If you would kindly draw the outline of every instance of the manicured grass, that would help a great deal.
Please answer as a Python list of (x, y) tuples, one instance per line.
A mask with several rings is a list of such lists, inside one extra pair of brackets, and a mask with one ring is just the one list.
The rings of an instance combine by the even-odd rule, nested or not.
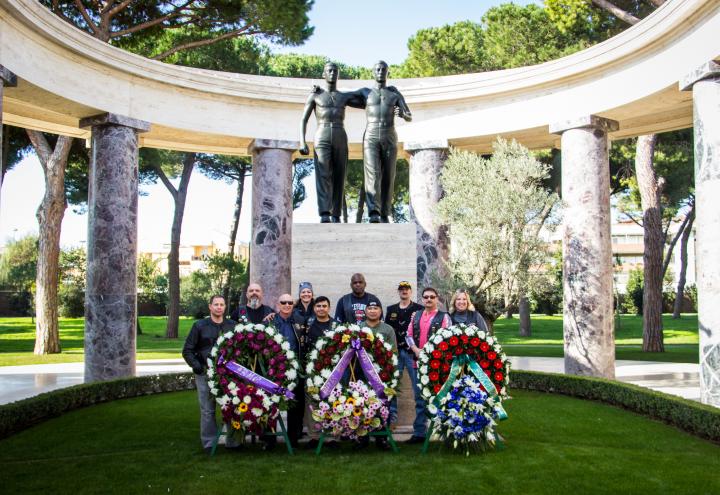
[[(84, 318), (60, 318), (60, 336), (62, 353), (58, 354), (42, 356), (35, 356), (33, 352), (35, 335), (35, 324), (30, 318), (0, 318), (0, 366), (15, 365), (60, 363), (69, 362), (83, 362), (83, 342)], [(179, 339), (165, 339), (166, 317), (141, 317), (140, 322), (143, 333), (137, 337), (137, 359), (160, 359), (179, 358), (184, 340), (194, 320), (190, 318), (180, 318)]]
[(433, 448), (427, 456), (419, 455), (420, 446), (401, 445), (400, 454), (380, 453), (372, 447), (365, 453), (353, 453), (348, 446), (338, 451), (325, 451), (319, 458), (304, 449), (291, 458), (282, 448), (268, 454), (253, 446), (240, 453), (227, 453), (221, 448), (214, 459), (201, 452), (198, 437), (198, 408), (194, 392), (175, 393), (118, 401), (75, 411), (0, 441), (0, 463), (3, 467), (2, 488), (8, 493), (220, 493), (401, 493), (552, 493), (654, 493), (691, 494), (720, 492), (720, 447), (665, 425), (608, 405), (534, 392), (512, 391), (513, 400), (506, 402), (509, 419), (501, 423), (500, 430), (507, 440), (505, 450), (466, 457)]
[[(684, 314), (680, 320), (673, 320), (668, 314), (663, 317), (666, 353), (642, 353), (642, 318), (637, 316), (623, 315), (616, 321), (616, 359), (698, 363), (697, 314)], [(55, 355), (37, 356), (32, 354), (34, 344), (35, 328), (30, 318), (0, 318), (0, 366), (73, 362), (81, 362), (83, 358), (83, 318), (63, 318), (60, 322), (61, 345), (63, 352)], [(532, 336), (528, 338), (518, 336), (519, 319), (498, 319), (495, 323), (495, 331), (509, 356), (563, 357), (563, 339), (562, 316), (532, 315)], [(176, 339), (165, 339), (165, 317), (140, 317), (142, 332), (137, 341), (137, 359), (155, 359), (178, 358), (185, 338), (194, 320), (187, 318), (180, 319), (180, 337)]]
[[(683, 314), (682, 318), (675, 320), (669, 315), (663, 315), (665, 353), (642, 353), (642, 318), (634, 315), (623, 315), (615, 319), (616, 359), (623, 360), (632, 360), (698, 363), (698, 333), (697, 314)], [(532, 315), (532, 337), (519, 337), (519, 321), (517, 317), (510, 319), (501, 318), (495, 321), (494, 329), (507, 354), (516, 356), (563, 357), (563, 338), (562, 315)]]

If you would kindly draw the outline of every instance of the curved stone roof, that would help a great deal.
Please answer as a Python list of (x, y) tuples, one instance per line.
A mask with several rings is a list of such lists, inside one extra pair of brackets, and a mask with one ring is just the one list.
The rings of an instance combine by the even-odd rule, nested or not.
[[(107, 111), (152, 123), (151, 131), (141, 136), (142, 146), (246, 155), (249, 142), (257, 138), (296, 141), (303, 105), (315, 80), (270, 77), (218, 72), (171, 65), (143, 58), (104, 43), (62, 21), (34, 0), (0, 0), (0, 63), (18, 76), (18, 85), (3, 92), (3, 118), (5, 123), (86, 138), (89, 131), (78, 128), (79, 119)], [(398, 136), (403, 143), (443, 140), (461, 148), (487, 152), (497, 135), (516, 138), (532, 149), (557, 145), (558, 137), (549, 133), (548, 124), (582, 115), (595, 114), (619, 121), (621, 128), (610, 136), (616, 138), (692, 126), (691, 94), (679, 91), (679, 80), (696, 67), (720, 55), (720, 0), (670, 0), (646, 19), (612, 39), (572, 55), (539, 65), (485, 73), (390, 81), (402, 91), (414, 115), (412, 124), (398, 123)], [(359, 156), (365, 117), (362, 110), (347, 109), (346, 125), (353, 155)], [(371, 81), (340, 81), (341, 90), (371, 85)], [(312, 138), (314, 119), (306, 137)]]

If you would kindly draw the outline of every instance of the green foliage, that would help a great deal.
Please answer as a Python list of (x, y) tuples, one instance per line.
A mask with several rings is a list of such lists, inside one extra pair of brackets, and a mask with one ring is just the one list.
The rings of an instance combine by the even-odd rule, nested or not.
[(8, 404), (0, 405), (0, 440), (40, 423), (74, 410), (110, 401), (159, 393), (194, 389), (194, 378), (191, 373), (177, 373), (137, 377), (85, 384), (64, 388)]
[(624, 308), (625, 312), (640, 315), (644, 314), (643, 313), (644, 272), (642, 268), (635, 268), (629, 272), (629, 276), (626, 288), (626, 294), (627, 296), (624, 303)]
[(546, 273), (540, 273), (532, 277), (529, 285), (530, 289), (529, 296), (531, 304), (531, 311), (534, 313), (541, 313), (550, 316), (561, 312), (563, 299), (562, 262), (562, 252), (559, 248), (553, 254), (547, 265), (548, 269)]
[[(326, 57), (318, 55), (292, 54), (277, 54), (267, 55), (261, 63), (259, 73), (263, 75), (282, 77), (308, 78), (317, 79), (322, 78), (323, 71), (325, 63), (329, 61)], [(369, 79), (373, 76), (369, 68), (348, 65), (343, 63), (336, 62), (339, 67), (339, 79)]]
[(393, 77), (425, 77), (464, 73), (481, 72), (489, 69), (483, 45), (483, 33), (481, 25), (468, 21), (463, 21), (451, 25), (422, 29), (408, 40), (409, 55), (399, 71), (393, 71)]
[(303, 202), (306, 198), (306, 190), (303, 181), (306, 178), (314, 171), (314, 162), (310, 159), (299, 159), (295, 161), (293, 169), (293, 185), (292, 204), (293, 210), (297, 209)]
[(138, 296), (157, 305), (163, 306), (167, 304), (168, 292), (168, 281), (167, 276), (161, 273), (159, 267), (159, 260), (153, 260), (144, 256), (138, 257), (137, 272), (137, 284)]
[(697, 310), (697, 305), (698, 301), (697, 296), (697, 287), (695, 284), (685, 285), (684, 294), (692, 303), (694, 310)]
[[(590, 32), (597, 41), (601, 41), (614, 35), (629, 27), (629, 24), (616, 17), (607, 10), (593, 4), (592, 0), (545, 0), (545, 8), (549, 17), (562, 33)], [(656, 9), (649, 1), (639, 0), (612, 0), (612, 4), (634, 17), (642, 19)]]
[(567, 395), (584, 399), (599, 401), (626, 409), (672, 425), (691, 434), (714, 441), (720, 441), (720, 411), (716, 408), (693, 401), (655, 391), (642, 387), (613, 380), (560, 374), (513, 370), (510, 376), (510, 387), (526, 390), (534, 390)]
[(59, 261), (59, 270), (60, 274), (58, 292), (59, 312), (61, 317), (82, 317), (84, 314), (84, 309), (86, 278), (87, 257), (85, 249), (81, 248), (73, 248), (61, 251)]
[(217, 253), (203, 259), (207, 265), (207, 271), (196, 271), (181, 279), (180, 290), (181, 298), (180, 302), (182, 314), (199, 319), (209, 315), (208, 304), (209, 298), (215, 294), (222, 294), (224, 285), (228, 281), (230, 288), (229, 300), (234, 301), (238, 300), (243, 286), (247, 283), (247, 267), (243, 261), (228, 253)]
[(544, 182), (549, 178), (549, 166), (538, 161), (529, 150), (514, 141), (510, 142), (498, 139), (492, 156), (488, 159), (469, 152), (452, 150), (444, 166), (441, 179), (445, 192), (436, 209), (438, 223), (449, 225), (453, 244), (448, 265), (450, 276), (442, 290), (466, 286), (474, 295), (473, 301), (482, 304), (486, 315), (495, 317), (504, 310), (495, 303), (508, 294), (517, 294), (519, 289), (527, 287), (531, 267), (545, 266), (548, 258), (548, 245), (539, 235), (542, 225), (551, 232), (560, 220), (554, 212), (559, 204), (558, 196), (544, 188)]
[(38, 237), (35, 235), (29, 235), (22, 238), (8, 242), (0, 256), (0, 283), (3, 287), (22, 292), (33, 292), (35, 283), (37, 266)]

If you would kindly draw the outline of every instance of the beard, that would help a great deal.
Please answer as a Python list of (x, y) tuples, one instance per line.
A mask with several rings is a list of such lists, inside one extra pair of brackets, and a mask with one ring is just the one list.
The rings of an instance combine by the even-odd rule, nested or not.
[(251, 309), (257, 309), (261, 306), (259, 298), (255, 297), (254, 297), (249, 300), (248, 305)]

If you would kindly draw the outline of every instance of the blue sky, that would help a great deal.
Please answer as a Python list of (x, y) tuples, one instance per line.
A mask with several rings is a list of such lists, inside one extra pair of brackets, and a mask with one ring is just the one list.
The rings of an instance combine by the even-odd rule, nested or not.
[[(290, 52), (323, 55), (336, 61), (354, 65), (370, 66), (380, 58), (394, 65), (401, 63), (407, 56), (407, 40), (419, 29), (467, 20), (479, 22), (488, 8), (507, 2), (488, 0), (465, 1), (457, 0), (434, 1), (422, 0), (417, 1), (367, 0), (361, 1), (333, 0), (316, 0), (310, 15), (311, 24), (315, 27), (315, 33), (305, 45), (297, 47), (277, 48), (275, 52)], [(234, 186), (210, 180), (196, 172), (191, 178), (183, 225), (182, 244), (214, 243), (225, 246), (234, 205)], [(38, 227), (35, 213), (44, 193), (42, 171), (35, 157), (27, 159), (7, 173), (0, 197), (0, 243), (4, 244), (10, 239), (37, 232)], [(139, 247), (141, 251), (153, 250), (169, 243), (173, 205), (170, 195), (161, 184), (143, 187), (147, 194), (139, 198)], [(61, 242), (63, 246), (81, 246), (87, 240), (87, 215), (74, 213), (69, 207), (62, 225)], [(317, 222), (314, 176), (305, 181), (308, 197), (302, 206), (294, 212), (294, 222)], [(250, 190), (246, 188), (238, 238), (246, 243), (250, 235)], [(515, 4), (543, 3), (535, 0), (514, 0)]]

